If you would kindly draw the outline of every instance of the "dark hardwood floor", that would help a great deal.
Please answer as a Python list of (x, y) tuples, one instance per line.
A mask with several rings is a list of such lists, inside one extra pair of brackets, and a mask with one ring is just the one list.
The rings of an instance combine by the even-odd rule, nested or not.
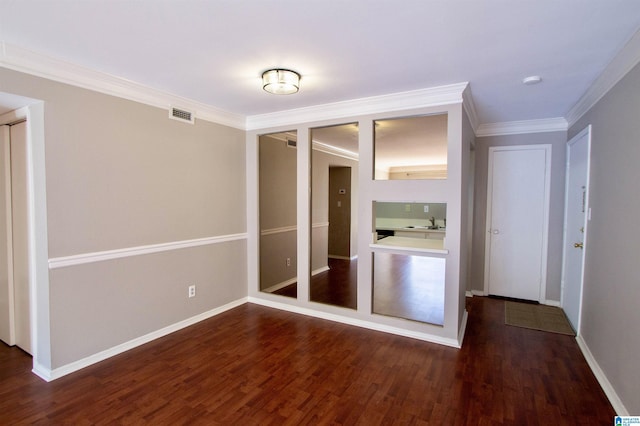
[(468, 299), (469, 321), (462, 350), (247, 304), (47, 384), (31, 373), (31, 358), (19, 350), (0, 344), (0, 424), (132, 424), (285, 425), (312, 424), (374, 425), (378, 424), (487, 425), (610, 425), (615, 413), (582, 356), (574, 338), (504, 325), (504, 301), (480, 297)]
[(310, 297), (311, 301), (355, 309), (357, 309), (357, 260), (349, 260), (328, 258), (328, 262), (329, 270), (313, 276), (310, 283)]
[[(349, 260), (329, 258), (328, 261), (329, 270), (317, 274), (311, 277), (310, 286), (310, 300), (316, 302), (354, 309), (357, 309), (357, 260)], [(297, 282), (280, 289), (272, 293), (284, 296), (297, 298)]]
[(375, 253), (373, 265), (373, 313), (391, 316), (438, 325), (444, 325), (445, 260), (446, 259), (422, 256), (405, 255), (390, 253)]
[[(444, 317), (444, 259), (419, 256), (412, 256), (383, 253), (376, 253), (374, 260), (373, 311), (378, 314), (396, 317), (439, 325), (443, 325)], [(310, 283), (310, 297), (311, 301), (354, 309), (357, 309), (357, 260), (347, 260), (328, 258), (329, 270), (312, 276)], [(283, 296), (297, 298), (297, 283), (293, 283), (272, 293)]]

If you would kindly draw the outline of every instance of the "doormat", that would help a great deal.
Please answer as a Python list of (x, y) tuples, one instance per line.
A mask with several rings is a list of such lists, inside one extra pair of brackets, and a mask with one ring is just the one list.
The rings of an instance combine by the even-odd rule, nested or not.
[(505, 324), (520, 327), (555, 333), (575, 336), (575, 333), (562, 309), (558, 307), (513, 302), (505, 301)]

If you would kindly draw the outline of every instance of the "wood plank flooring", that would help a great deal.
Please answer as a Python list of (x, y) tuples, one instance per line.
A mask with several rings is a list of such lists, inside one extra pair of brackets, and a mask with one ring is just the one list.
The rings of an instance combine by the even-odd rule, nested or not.
[[(373, 309), (375, 313), (439, 325), (443, 325), (444, 317), (444, 259), (381, 253), (376, 253), (374, 259)], [(355, 309), (357, 309), (357, 260), (349, 260), (328, 258), (329, 269), (310, 278), (310, 299), (315, 302)], [(297, 298), (297, 282), (273, 292), (278, 295)]]
[(443, 325), (444, 321), (445, 265), (445, 259), (432, 257), (405, 255), (390, 253), (375, 253), (373, 265), (373, 313), (391, 316), (438, 325)]
[(47, 384), (30, 372), (32, 359), (18, 349), (0, 344), (0, 424), (118, 424), (297, 425), (302, 424), (373, 425), (379, 424), (488, 425), (610, 425), (615, 413), (582, 356), (573, 337), (504, 325), (504, 301), (480, 297), (468, 299), (469, 321), (462, 350), (247, 304)]
[[(329, 258), (328, 263), (329, 269), (311, 277), (310, 286), (310, 300), (316, 302), (353, 309), (357, 309), (357, 260), (349, 260)], [(295, 298), (297, 297), (297, 283), (293, 283), (281, 289), (274, 291), (273, 294)]]

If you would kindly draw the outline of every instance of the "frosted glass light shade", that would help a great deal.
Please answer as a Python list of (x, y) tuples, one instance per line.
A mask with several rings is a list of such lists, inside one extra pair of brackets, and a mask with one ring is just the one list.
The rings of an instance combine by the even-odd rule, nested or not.
[(263, 89), (268, 92), (274, 94), (292, 94), (298, 92), (299, 86), (300, 75), (294, 71), (283, 69), (274, 69), (263, 72), (262, 76), (263, 82)]

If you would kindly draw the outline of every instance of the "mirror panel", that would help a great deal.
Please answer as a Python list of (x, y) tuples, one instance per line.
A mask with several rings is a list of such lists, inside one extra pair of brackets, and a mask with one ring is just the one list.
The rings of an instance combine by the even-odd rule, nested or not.
[(443, 240), (446, 234), (446, 203), (412, 202), (386, 202), (376, 201), (373, 203), (375, 223), (375, 230), (378, 234), (378, 237), (391, 236), (401, 236), (432, 239), (439, 239)]
[[(443, 326), (444, 312), (445, 258), (433, 257), (426, 253), (411, 255), (375, 251), (373, 254), (372, 313), (396, 317)], [(446, 203), (410, 202), (385, 202), (375, 201), (373, 205), (373, 212), (376, 243), (387, 249), (396, 249), (409, 248), (413, 250), (432, 250), (443, 249), (446, 235)]]
[(311, 179), (312, 183), (311, 202), (311, 258), (310, 301), (355, 309), (357, 308), (357, 236), (358, 168), (358, 127), (355, 123), (311, 129)]
[(296, 131), (259, 136), (259, 191), (260, 253), (260, 291), (297, 298), (297, 166)]
[(432, 115), (394, 119), (378, 120), (374, 122), (374, 180), (380, 180), (447, 179), (447, 148), (448, 144), (447, 121), (447, 114)]
[(373, 313), (428, 323), (441, 326), (444, 324), (444, 306), (445, 262), (444, 258), (376, 252), (373, 255)]

